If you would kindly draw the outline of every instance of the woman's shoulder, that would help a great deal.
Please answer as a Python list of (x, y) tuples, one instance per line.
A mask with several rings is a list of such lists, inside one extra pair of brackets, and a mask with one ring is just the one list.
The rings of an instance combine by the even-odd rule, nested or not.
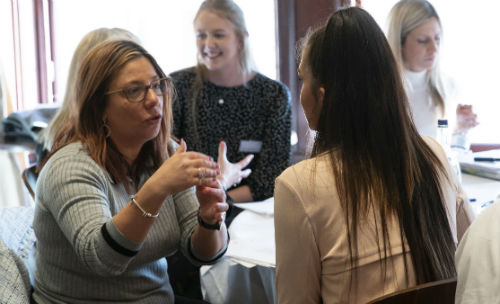
[(280, 115), (291, 112), (291, 95), (287, 86), (276, 80), (271, 79), (263, 74), (257, 73), (254, 77), (248, 84), (248, 88), (252, 91), (252, 95), (254, 95), (263, 107), (272, 115)]
[(87, 147), (80, 142), (75, 142), (67, 145), (61, 148), (52, 155), (44, 166), (42, 172), (45, 171), (64, 170), (75, 169), (80, 166), (76, 164), (81, 164), (86, 167), (90, 167), (94, 170), (97, 170), (99, 167), (95, 161), (91, 157)]
[(81, 142), (74, 142), (64, 146), (57, 151), (52, 155), (51, 159), (62, 158), (69, 156), (78, 157), (78, 158), (87, 156), (90, 157), (90, 156), (87, 151), (88, 151)]
[(431, 136), (421, 135), (424, 141), (434, 153), (438, 156), (441, 161), (446, 160), (447, 160), (447, 157), (445, 152), (441, 145), (432, 137)]
[(319, 181), (324, 181), (326, 176), (331, 175), (331, 170), (329, 170), (329, 160), (327, 156), (323, 155), (323, 156), (316, 157), (303, 160), (289, 167), (281, 173), (281, 175), (277, 178), (277, 182), (285, 183), (295, 188), (309, 188), (311, 185), (308, 183), (316, 183)]
[(253, 79), (249, 81), (254, 85), (259, 86), (267, 90), (275, 92), (278, 92), (284, 95), (289, 95), (289, 89), (286, 85), (281, 82), (277, 80), (272, 79), (268, 77), (263, 74), (257, 72)]
[(194, 67), (191, 67), (180, 70), (173, 72), (169, 75), (175, 83), (178, 82), (189, 81), (193, 79), (196, 75), (196, 67), (192, 66)]

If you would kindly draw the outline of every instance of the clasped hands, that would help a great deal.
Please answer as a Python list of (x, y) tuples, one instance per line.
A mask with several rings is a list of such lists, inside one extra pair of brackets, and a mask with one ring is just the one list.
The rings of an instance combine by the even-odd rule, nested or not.
[(185, 141), (181, 140), (180, 145), (177, 150), (171, 157), (166, 160), (153, 176), (154, 177), (155, 191), (161, 191), (164, 196), (181, 192), (193, 186), (196, 186), (196, 192), (200, 205), (200, 215), (205, 223), (214, 224), (218, 221), (223, 221), (223, 214), (228, 208), (225, 193), (217, 178), (221, 174), (220, 165), (214, 161), (211, 157), (201, 153), (191, 151), (187, 152), (187, 147)]

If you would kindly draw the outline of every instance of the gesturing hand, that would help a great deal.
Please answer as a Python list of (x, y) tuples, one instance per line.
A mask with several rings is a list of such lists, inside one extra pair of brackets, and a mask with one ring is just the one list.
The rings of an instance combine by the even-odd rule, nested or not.
[(212, 158), (201, 153), (195, 152), (186, 152), (187, 147), (185, 141), (181, 140), (180, 146), (174, 154), (168, 159), (161, 166), (150, 179), (154, 189), (160, 193), (164, 192), (166, 195), (178, 193), (194, 185), (199, 185), (212, 184), (213, 180), (220, 174), (219, 165), (212, 160)]
[(218, 163), (220, 164), (221, 173), (220, 180), (222, 184), (227, 190), (231, 185), (240, 183), (242, 179), (247, 177), (251, 174), (251, 169), (243, 169), (247, 167), (254, 157), (253, 153), (248, 155), (237, 163), (232, 163), (227, 160), (227, 147), (224, 141), (221, 141), (219, 145)]
[(197, 189), (196, 193), (200, 204), (200, 215), (205, 223), (214, 224), (217, 222), (224, 221), (223, 214), (229, 207), (226, 202), (226, 198), (225, 193), (220, 184), (217, 180), (212, 179), (202, 186), (197, 186)]

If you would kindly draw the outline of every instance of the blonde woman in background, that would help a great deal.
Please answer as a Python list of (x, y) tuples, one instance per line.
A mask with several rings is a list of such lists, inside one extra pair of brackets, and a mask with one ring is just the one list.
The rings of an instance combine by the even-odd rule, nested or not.
[(74, 135), (74, 129), (78, 114), (79, 107), (76, 96), (76, 80), (78, 71), (84, 58), (92, 48), (102, 42), (110, 40), (130, 40), (139, 43), (139, 39), (132, 33), (124, 29), (118, 28), (99, 28), (87, 33), (82, 39), (78, 45), (73, 55), (70, 66), (64, 98), (60, 109), (47, 127), (40, 132), (39, 137), (39, 143), (37, 146), (37, 159), (40, 163), (50, 151), (61, 142), (65, 142)]
[[(190, 149), (206, 154), (218, 160), (222, 174), (218, 177), (227, 191), (230, 207), (226, 221), (227, 226), (241, 210), (231, 205), (231, 201), (243, 202), (264, 200), (272, 196), (275, 178), (288, 166), (290, 157), (291, 111), (290, 93), (286, 86), (257, 72), (250, 53), (248, 34), (243, 12), (239, 6), (231, 0), (205, 0), (200, 6), (193, 23), (198, 53), (198, 65), (171, 74), (177, 93), (177, 98), (173, 105), (174, 121), (174, 135), (185, 140)], [(171, 281), (175, 291), (181, 294), (201, 298), (199, 270), (193, 267), (181, 256), (174, 256), (169, 258)]]
[(442, 28), (440, 19), (432, 4), (425, 0), (400, 0), (392, 9), (389, 16), (389, 26), (387, 36), (397, 62), (401, 69), (405, 80), (406, 90), (411, 108), (414, 122), (420, 134), (436, 138), (437, 130), (437, 120), (443, 118), (454, 121), (456, 116), (456, 123), (453, 130), (453, 144), (465, 147), (467, 131), (477, 125), (477, 115), (473, 113), (472, 105), (457, 104), (456, 113), (450, 113), (450, 109), (453, 109), (449, 96), (450, 86), (445, 85), (439, 67), (439, 53), (442, 34)]
[(174, 114), (174, 135), (187, 141), (188, 147), (211, 156), (219, 161), (222, 171), (221, 181), (231, 197), (235, 202), (257, 201), (272, 197), (275, 178), (289, 165), (290, 153), (291, 108), (289, 89), (286, 86), (257, 72), (250, 55), (248, 34), (242, 10), (231, 0), (206, 0), (201, 4), (194, 21), (194, 27), (198, 52), (198, 65), (172, 73), (172, 77), (178, 94), (177, 99), (173, 106)]

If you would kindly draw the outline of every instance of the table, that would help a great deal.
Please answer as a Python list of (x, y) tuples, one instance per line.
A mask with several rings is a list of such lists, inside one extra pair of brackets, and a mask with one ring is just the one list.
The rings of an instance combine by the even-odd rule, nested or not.
[[(229, 229), (231, 240), (225, 257), (216, 264), (202, 267), (200, 273), (201, 286), (204, 299), (212, 303), (276, 303), (275, 274), (275, 268), (274, 219), (271, 211), (275, 201), (271, 199), (260, 203), (238, 205), (246, 209), (235, 218)], [(484, 208), (485, 203), (494, 200), (500, 193), (500, 181), (492, 180), (466, 174), (462, 174), (462, 184), (470, 199), (476, 199), (472, 203), (476, 214), (480, 213)]]
[(276, 303), (276, 292), (274, 283), (275, 277), (275, 264), (274, 219), (273, 214), (274, 202), (272, 198), (263, 202), (255, 203), (239, 204), (239, 206), (248, 209), (240, 213), (233, 221), (229, 229), (229, 233), (231, 238), (226, 255), (222, 260), (213, 265), (200, 267), (200, 276), (202, 291), (204, 299), (212, 303), (239, 303), (243, 304), (258, 303)]
[(475, 176), (468, 174), (462, 174), (462, 186), (465, 192), (466, 192), (476, 214), (477, 215), (500, 195), (500, 181)]

